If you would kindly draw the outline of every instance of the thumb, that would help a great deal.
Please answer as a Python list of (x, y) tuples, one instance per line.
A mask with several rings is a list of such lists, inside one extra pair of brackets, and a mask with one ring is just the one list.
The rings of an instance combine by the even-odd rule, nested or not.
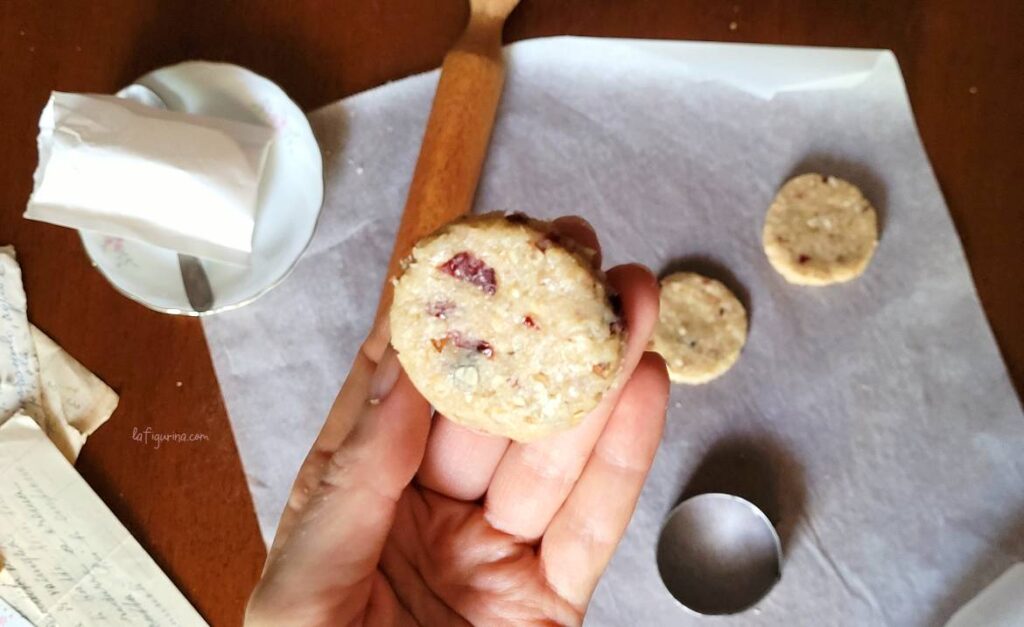
[(280, 625), (317, 623), (329, 618), (332, 624), (346, 624), (361, 615), (366, 606), (379, 558), (394, 519), (397, 501), (421, 464), (430, 425), (430, 406), (412, 385), (398, 363), (394, 349), (388, 348), (369, 381), (370, 398), (360, 412), (353, 430), (324, 466), (322, 475), (295, 519), (282, 546), (276, 545), (248, 607), (248, 619), (253, 622)]

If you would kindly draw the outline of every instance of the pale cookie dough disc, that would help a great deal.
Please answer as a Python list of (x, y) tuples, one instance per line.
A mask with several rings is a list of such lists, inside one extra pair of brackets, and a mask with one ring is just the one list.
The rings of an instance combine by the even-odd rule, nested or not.
[(864, 272), (874, 252), (878, 240), (877, 219), (875, 210), (857, 187), (839, 178), (817, 174), (805, 174), (793, 178), (783, 185), (768, 210), (763, 232), (763, 247), (772, 266), (790, 283), (805, 285), (825, 285), (848, 281), (857, 277)]
[(745, 342), (747, 331), (747, 318), (745, 309), (738, 299), (720, 282), (694, 273), (680, 272), (661, 280), (659, 321), (652, 339), (652, 348), (665, 359), (671, 380), (678, 383), (697, 384), (712, 380), (727, 371), (737, 360)]
[(397, 282), (390, 317), (392, 340), (400, 361), (415, 386), (436, 409), (455, 422), (474, 429), (525, 442), (576, 425), (601, 399), (618, 378), (624, 350), (623, 328), (602, 274), (590, 266), (590, 251), (560, 241), (547, 224), (518, 215), (487, 214), (451, 224), (418, 243)]

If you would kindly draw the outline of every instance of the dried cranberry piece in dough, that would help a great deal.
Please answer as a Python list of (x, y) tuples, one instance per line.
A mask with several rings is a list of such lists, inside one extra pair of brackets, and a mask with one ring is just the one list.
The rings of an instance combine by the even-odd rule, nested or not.
[(484, 341), (480, 341), (475, 345), (475, 350), (483, 355), (488, 358), (492, 357), (494, 352), (492, 346), (488, 342)]
[(472, 284), (478, 287), (491, 296), (496, 292), (497, 282), (494, 269), (478, 258), (468, 252), (464, 251), (458, 253), (446, 262), (440, 265), (438, 269), (455, 278)]
[(473, 350), (489, 358), (493, 357), (494, 353), (494, 349), (490, 343), (484, 340), (477, 340), (465, 337), (457, 331), (452, 330), (448, 331), (441, 345), (442, 347), (449, 341), (453, 343), (456, 347), (466, 350)]

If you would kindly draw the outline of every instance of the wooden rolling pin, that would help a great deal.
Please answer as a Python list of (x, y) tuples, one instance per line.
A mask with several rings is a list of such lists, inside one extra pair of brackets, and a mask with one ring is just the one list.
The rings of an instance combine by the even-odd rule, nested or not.
[(501, 43), (504, 21), (520, 0), (470, 0), (470, 17), (464, 32), (444, 59), (439, 80), (388, 268), (374, 327), (380, 329), (380, 322), (388, 313), (393, 295), (391, 279), (398, 274), (400, 261), (408, 255), (415, 242), (445, 224), (471, 210), (504, 81), (504, 66)]

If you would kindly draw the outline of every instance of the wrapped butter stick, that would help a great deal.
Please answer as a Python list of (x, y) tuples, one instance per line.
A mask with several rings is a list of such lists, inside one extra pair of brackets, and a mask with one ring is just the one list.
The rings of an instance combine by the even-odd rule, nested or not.
[(90, 230), (141, 241), (187, 254), (240, 265), (248, 264), (254, 228), (259, 185), (274, 129), (234, 121), (162, 110), (110, 96), (54, 92), (42, 113), (39, 125), (39, 161), (25, 217), (78, 229)]

